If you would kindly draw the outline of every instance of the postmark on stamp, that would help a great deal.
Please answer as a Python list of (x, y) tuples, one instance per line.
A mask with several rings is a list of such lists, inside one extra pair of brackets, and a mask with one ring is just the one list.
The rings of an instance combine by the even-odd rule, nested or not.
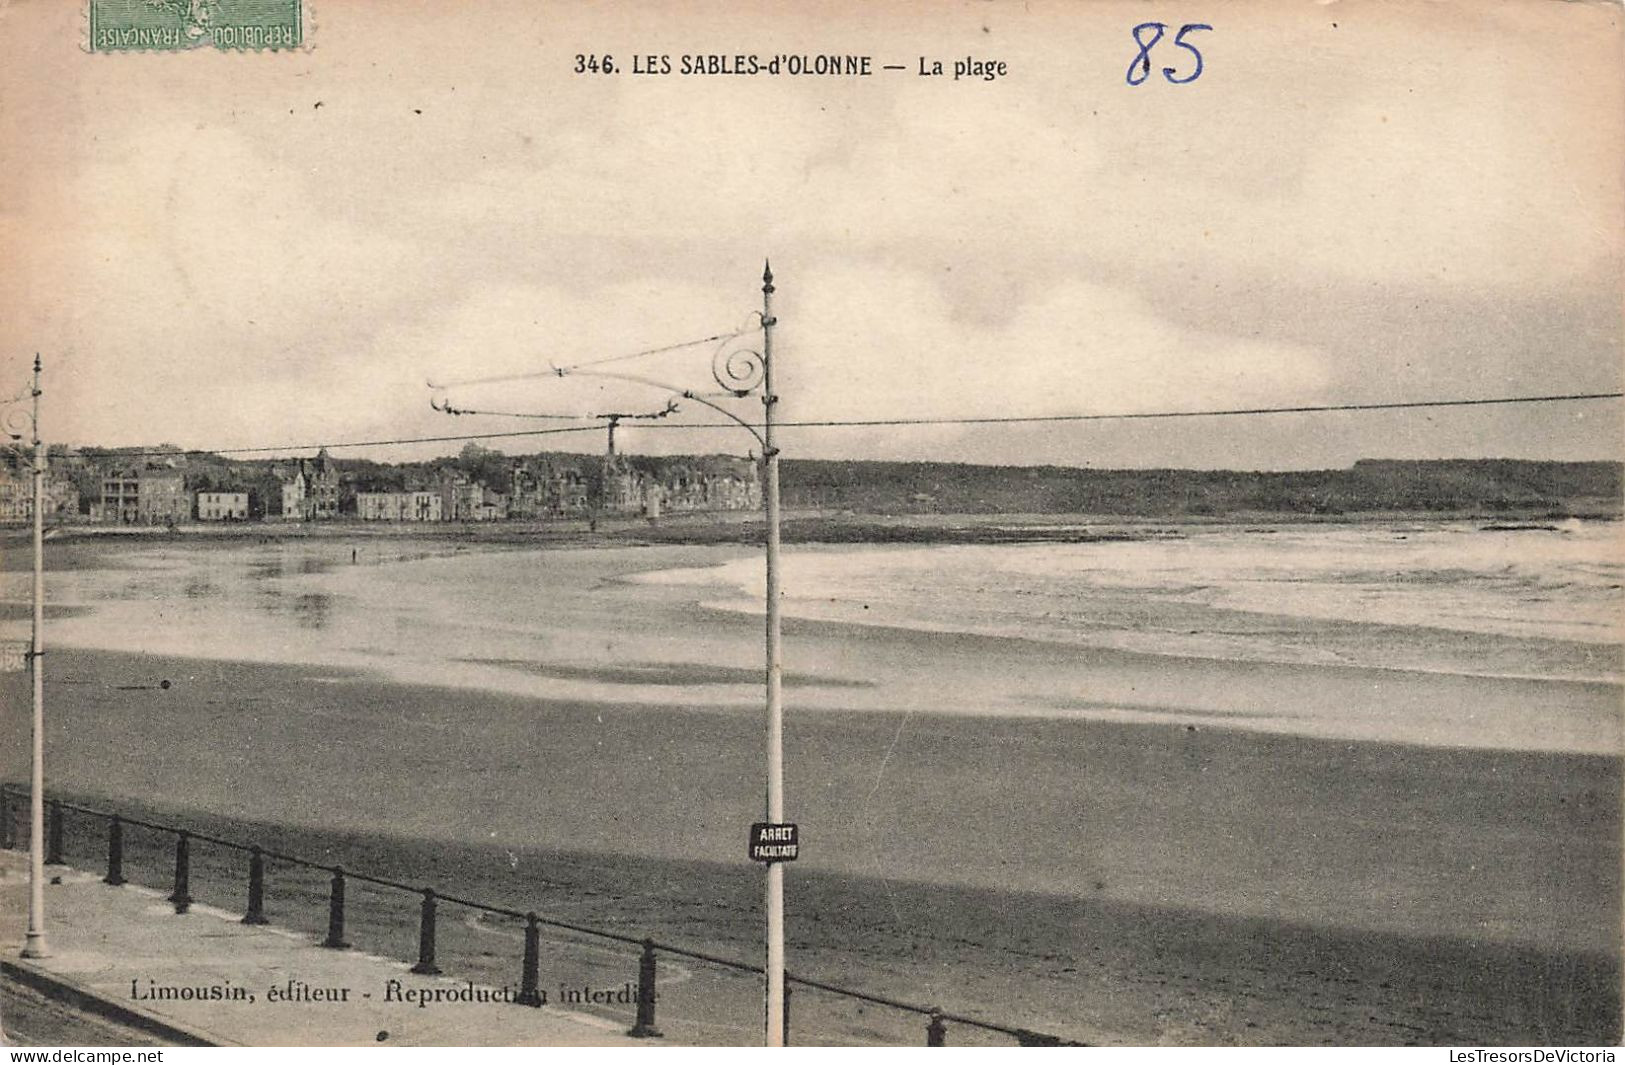
[(88, 0), (88, 47), (91, 52), (176, 51), (210, 47), (223, 50), (288, 50), (302, 47), (305, 42), (305, 0)]

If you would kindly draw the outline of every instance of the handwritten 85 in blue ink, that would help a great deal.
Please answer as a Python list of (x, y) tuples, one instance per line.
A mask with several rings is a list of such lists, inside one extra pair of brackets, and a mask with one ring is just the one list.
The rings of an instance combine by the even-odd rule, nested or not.
[[(1150, 51), (1162, 39), (1168, 26), (1160, 22), (1146, 22), (1133, 27), (1132, 35), (1139, 50), (1127, 71), (1126, 80), (1130, 86), (1137, 86), (1144, 83), (1150, 76), (1151, 66)], [(1206, 24), (1185, 24), (1179, 29), (1174, 38), (1173, 47), (1184, 49), (1194, 57), (1194, 68), (1186, 76), (1176, 76), (1176, 67), (1162, 67), (1162, 74), (1169, 83), (1179, 85), (1187, 84), (1197, 79), (1204, 69), (1203, 55), (1193, 44), (1185, 42), (1186, 35), (1196, 31), (1211, 31), (1213, 27)], [(1148, 30), (1153, 31), (1148, 41), (1143, 34)]]

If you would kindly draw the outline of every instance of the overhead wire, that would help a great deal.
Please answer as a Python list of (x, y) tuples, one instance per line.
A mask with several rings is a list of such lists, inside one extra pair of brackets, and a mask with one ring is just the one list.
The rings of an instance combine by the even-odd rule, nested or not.
[(576, 370), (663, 354), (711, 343), (726, 341), (761, 330), (760, 324), (753, 326), (669, 345), (582, 361), (562, 366), (554, 366), (544, 371), (463, 379), (445, 382), (429, 382), (430, 387), (437, 391), (451, 388), (539, 379), (563, 375)]
[[(1609, 399), (1625, 396), (1623, 392), (1587, 392), (1527, 396), (1305, 405), (1244, 408), (1227, 408), (1174, 411), (1085, 413), (1045, 415), (971, 416), (809, 420), (782, 420), (774, 422), (776, 428), (884, 427), (890, 426), (1004, 424), (1208, 417), (1455, 407)], [(515, 418), (553, 418), (573, 416), (458, 408), (452, 413)], [(708, 422), (704, 423), (666, 423), (655, 428), (690, 430), (727, 427), (733, 423)]]
[[(859, 428), (951, 425), (1030, 424), (1128, 420), (1171, 419), (1450, 408), (1605, 400), (1625, 397), (1625, 391), (1596, 391), (1501, 397), (1476, 397), (1405, 401), (1311, 404), (1265, 407), (1032, 415), (806, 420), (775, 421), (775, 428)], [(338, 441), (231, 448), (100, 449), (125, 457), (168, 456), (178, 453), (232, 455), (266, 454), (277, 452), (341, 449), (529, 437), (603, 431), (601, 423), (579, 426), (352, 441)], [(642, 427), (649, 429), (697, 430), (736, 427), (734, 422), (674, 422), (652, 421)], [(463, 413), (515, 417), (542, 417), (520, 413), (459, 411)], [(606, 416), (583, 415), (581, 419), (602, 422)]]
[(501, 432), (456, 434), (357, 441), (339, 441), (232, 448), (162, 447), (125, 448), (86, 445), (78, 450), (102, 451), (121, 458), (162, 457), (203, 454), (222, 455), (237, 455), (386, 446), (539, 436), (586, 432), (602, 432), (603, 426), (594, 424), (546, 429)]

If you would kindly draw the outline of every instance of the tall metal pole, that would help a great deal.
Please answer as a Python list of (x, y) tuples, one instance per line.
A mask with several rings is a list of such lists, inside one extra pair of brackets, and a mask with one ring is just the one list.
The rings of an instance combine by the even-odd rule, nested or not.
[[(773, 280), (770, 264), (765, 264), (763, 279), (763, 319), (764, 487), (766, 519), (766, 694), (768, 719), (766, 821), (775, 824), (784, 823), (782, 693), (779, 570), (780, 532), (779, 464), (774, 432), (776, 401), (772, 353), (772, 335), (776, 321), (772, 313)], [(767, 934), (765, 1042), (769, 1046), (784, 1045), (783, 1018), (784, 1005), (784, 862), (770, 862), (767, 866), (766, 912)]]
[(44, 794), (43, 771), (44, 740), (42, 646), (43, 614), (43, 484), (46, 462), (46, 450), (40, 433), (41, 361), (36, 354), (32, 394), (33, 406), (32, 417), (34, 442), (33, 481), (33, 538), (34, 556), (32, 638), (29, 658), (33, 687), (32, 731), (31, 822), (30, 884), (28, 925), (22, 956), (32, 958), (46, 957), (48, 953), (45, 936), (44, 893)]

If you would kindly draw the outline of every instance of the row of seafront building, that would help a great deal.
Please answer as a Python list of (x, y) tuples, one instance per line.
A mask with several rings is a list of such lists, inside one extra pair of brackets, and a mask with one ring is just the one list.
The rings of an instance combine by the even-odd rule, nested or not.
[[(54, 520), (126, 525), (172, 525), (185, 522), (306, 521), (470, 522), (515, 519), (561, 519), (607, 515), (658, 517), (663, 513), (757, 509), (762, 502), (756, 463), (720, 456), (663, 460), (650, 469), (622, 456), (553, 456), (506, 460), (501, 469), (483, 479), (449, 466), (403, 477), (342, 471), (324, 449), (313, 458), (279, 462), (257, 472), (223, 476), (191, 469), (179, 455), (127, 465), (104, 458), (89, 460), (71, 452), (53, 460), (44, 484), (46, 514)], [(33, 500), (30, 476), (14, 467), (0, 467), (0, 524), (31, 520)]]

